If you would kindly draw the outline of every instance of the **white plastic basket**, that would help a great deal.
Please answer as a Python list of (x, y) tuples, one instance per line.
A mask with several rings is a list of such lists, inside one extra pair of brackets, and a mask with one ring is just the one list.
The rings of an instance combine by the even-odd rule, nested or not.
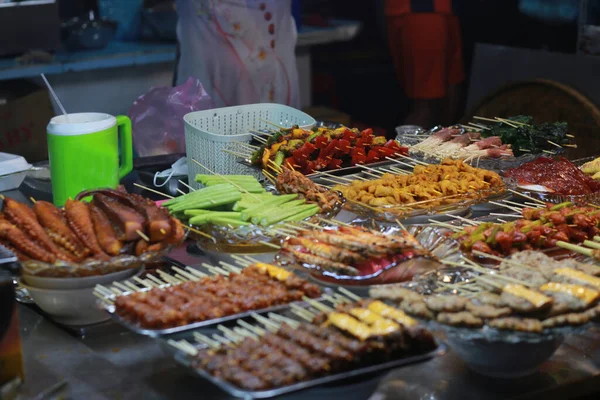
[(286, 127), (297, 125), (306, 129), (312, 128), (316, 123), (315, 119), (301, 111), (285, 105), (265, 103), (214, 109), (189, 113), (184, 116), (186, 148), (188, 163), (188, 174), (190, 185), (195, 188), (200, 188), (194, 180), (197, 173), (209, 173), (191, 160), (194, 159), (214, 172), (220, 174), (251, 174), (258, 177), (261, 172), (238, 163), (239, 159), (221, 150), (235, 148), (235, 142), (249, 143), (252, 137), (248, 130), (274, 129), (267, 121)]

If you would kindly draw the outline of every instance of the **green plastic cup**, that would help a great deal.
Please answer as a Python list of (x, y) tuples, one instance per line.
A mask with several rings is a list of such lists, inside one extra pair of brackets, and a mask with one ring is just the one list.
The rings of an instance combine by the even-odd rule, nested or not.
[[(79, 193), (84, 190), (100, 188), (116, 188), (122, 178), (128, 174), (133, 168), (132, 133), (130, 119), (126, 116), (114, 116), (102, 113), (75, 113), (52, 118), (47, 127), (48, 148), (54, 204), (58, 206), (63, 206), (68, 198), (73, 198)], [(121, 148), (121, 157), (119, 157), (119, 141)]]

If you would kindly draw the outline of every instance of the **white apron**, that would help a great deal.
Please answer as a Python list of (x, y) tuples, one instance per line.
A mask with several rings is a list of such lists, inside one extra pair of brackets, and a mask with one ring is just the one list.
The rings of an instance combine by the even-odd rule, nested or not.
[(177, 85), (185, 82), (189, 76), (198, 78), (212, 98), (216, 107), (220, 107), (265, 102), (279, 103), (298, 108), (300, 105), (298, 76), (295, 57), (296, 27), (291, 12), (291, 0), (177, 0), (176, 4), (179, 17), (177, 32), (181, 51), (177, 74)]

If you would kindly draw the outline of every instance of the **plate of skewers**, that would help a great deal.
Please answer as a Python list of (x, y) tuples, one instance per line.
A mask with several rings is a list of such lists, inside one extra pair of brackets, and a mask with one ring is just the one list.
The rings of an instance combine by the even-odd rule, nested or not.
[(457, 247), (429, 240), (427, 235), (414, 236), (401, 227), (388, 227), (378, 230), (344, 224), (337, 221), (322, 221), (321, 225), (312, 224), (299, 227), (292, 233), (282, 234), (281, 249), (276, 258), (280, 265), (307, 273), (315, 280), (323, 284), (336, 286), (345, 285), (355, 288), (365, 287), (372, 285), (406, 281), (417, 275), (440, 268), (439, 257), (455, 259), (461, 255)]
[(369, 175), (352, 180), (340, 177), (336, 178), (339, 183), (331, 188), (341, 192), (346, 199), (346, 209), (362, 217), (369, 217), (379, 221), (394, 222), (399, 219), (409, 223), (425, 222), (431, 219), (448, 219), (451, 214), (465, 216), (472, 204), (492, 199), (500, 199), (508, 195), (506, 188), (511, 186), (511, 182), (503, 180), (497, 173), (473, 167), (463, 161), (446, 159), (439, 165), (414, 162), (411, 172), (397, 169), (370, 169)]
[(340, 127), (332, 129), (325, 127), (315, 127), (311, 130), (295, 126), (268, 133), (266, 137), (258, 135), (253, 135), (255, 139), (262, 144), (258, 146), (237, 144), (235, 150), (224, 150), (228, 153), (240, 157), (244, 164), (264, 170), (278, 169), (287, 165), (305, 175), (309, 176), (320, 171), (330, 171), (335, 174), (356, 172), (359, 165), (372, 165), (384, 162), (389, 158), (407, 155), (407, 147), (401, 147), (396, 140), (387, 140), (385, 136), (376, 136), (371, 128), (360, 130), (354, 128)]
[(586, 332), (592, 321), (597, 321), (600, 316), (600, 279), (583, 271), (590, 271), (589, 267), (571, 268), (539, 252), (524, 252), (529, 254), (505, 260), (495, 269), (486, 268), (468, 260), (458, 263), (441, 260), (449, 267), (417, 277), (413, 282), (401, 285), (391, 285), (371, 288), (369, 293), (371, 297), (391, 302), (411, 316), (426, 321), (430, 329), (443, 332), (451, 346), (470, 368), (481, 374), (495, 377), (512, 378), (529, 375), (536, 371), (542, 363), (552, 356), (566, 335)]
[(542, 156), (533, 161), (524, 164), (516, 168), (508, 169), (503, 172), (504, 176), (516, 181), (518, 191), (528, 196), (548, 202), (557, 203), (572, 202), (583, 205), (590, 203), (597, 204), (600, 200), (600, 181), (593, 177), (599, 178), (600, 164), (596, 158), (592, 158), (570, 161), (562, 157), (550, 157)]
[(285, 230), (287, 225), (297, 224), (316, 216), (326, 218), (336, 215), (343, 207), (344, 199), (339, 193), (319, 186), (300, 173), (291, 169), (284, 169), (276, 177), (265, 171), (267, 178), (272, 181), (273, 187), (266, 188), (252, 176), (242, 175), (197, 175), (196, 180), (204, 186), (200, 189), (162, 203), (171, 213), (194, 227), (195, 232), (193, 236), (198, 242), (201, 248), (215, 261), (232, 262), (231, 254), (247, 254), (266, 262), (271, 261), (275, 251), (273, 229)]
[(410, 156), (417, 157), (429, 162), (439, 161), (447, 157), (469, 161), (476, 161), (476, 166), (497, 171), (517, 167), (524, 163), (532, 161), (542, 155), (549, 156), (561, 154), (568, 148), (577, 148), (575, 144), (571, 143), (574, 136), (568, 133), (568, 127), (566, 123), (562, 122), (535, 124), (532, 117), (523, 115), (506, 118), (497, 118), (474, 117), (476, 121), (471, 122), (466, 125), (459, 125), (447, 127), (437, 127), (428, 132), (417, 135), (402, 135), (397, 138), (400, 142), (410, 146), (408, 152)]
[(312, 387), (426, 360), (444, 353), (446, 347), (435, 340), (427, 329), (401, 311), (380, 301), (360, 298), (350, 292), (340, 292), (322, 301), (310, 300), (307, 307), (297, 305), (286, 312), (270, 313), (266, 316), (254, 314), (250, 320), (238, 319), (233, 327), (220, 325), (214, 334), (195, 332), (178, 335), (165, 341), (175, 352), (175, 360), (200, 377), (214, 384), (231, 395), (242, 398), (269, 398)]
[[(134, 194), (127, 193), (119, 189), (101, 189), (83, 192), (74, 200), (68, 200), (63, 210), (46, 201), (36, 201), (32, 207), (9, 198), (4, 198), (2, 214), (2, 234), (1, 243), (16, 254), (23, 268), (23, 275), (50, 278), (62, 278), (98, 276), (134, 268), (159, 259), (174, 246), (178, 245), (184, 240), (185, 232), (181, 223), (151, 201)], [(88, 203), (79, 199), (91, 196), (92, 200)]]

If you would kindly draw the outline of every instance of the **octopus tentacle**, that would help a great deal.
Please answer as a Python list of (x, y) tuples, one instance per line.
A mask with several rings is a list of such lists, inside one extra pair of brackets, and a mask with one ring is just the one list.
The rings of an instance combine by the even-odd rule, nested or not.
[(118, 255), (123, 247), (123, 243), (117, 239), (117, 236), (108, 217), (93, 203), (89, 205), (90, 213), (93, 225), (100, 247), (108, 254), (114, 256)]
[(78, 261), (84, 259), (90, 252), (77, 237), (68, 225), (67, 221), (62, 212), (52, 204), (44, 201), (37, 201), (34, 205), (33, 209), (38, 220), (41, 225), (45, 230), (47, 234), (54, 243), (64, 248), (74, 255)]
[(4, 212), (9, 221), (21, 229), (32, 239), (49, 252), (53, 254), (59, 259), (67, 261), (75, 261), (75, 257), (57, 246), (50, 238), (40, 224), (33, 210), (26, 205), (10, 198), (4, 199)]
[(4, 219), (0, 219), (0, 238), (9, 243), (13, 247), (27, 256), (33, 259), (48, 263), (55, 263), (57, 260), (57, 256), (29, 238), (24, 232), (15, 225)]
[(65, 205), (65, 211), (69, 225), (73, 231), (86, 247), (90, 249), (93, 254), (98, 258), (103, 259), (109, 259), (109, 258), (99, 245), (94, 229), (88, 205), (82, 202), (68, 199)]

